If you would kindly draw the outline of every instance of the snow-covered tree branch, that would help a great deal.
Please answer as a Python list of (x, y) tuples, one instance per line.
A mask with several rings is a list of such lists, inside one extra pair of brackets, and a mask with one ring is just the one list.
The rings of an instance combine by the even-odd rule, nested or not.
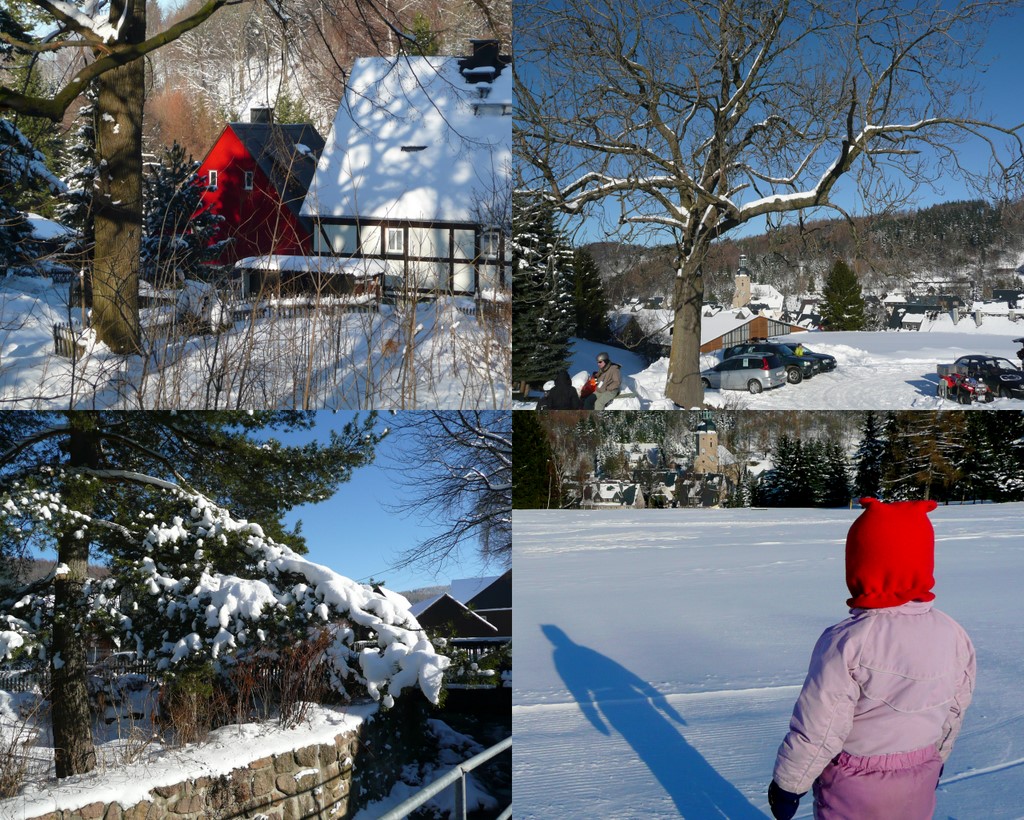
[[(634, 236), (644, 230), (667, 234), (677, 247), (679, 262), (673, 302), (676, 311), (666, 396), (685, 407), (702, 403), (698, 362), (703, 285), (700, 270), (710, 243), (751, 220), (841, 205), (839, 193), (866, 210), (898, 204), (918, 187), (953, 173), (977, 182), (1006, 178), (1011, 164), (1024, 153), (1019, 120), (997, 122), (976, 113), (973, 58), (992, 22), (1015, 4), (1002, 0), (949, 6), (930, 2), (834, 4), (811, 0), (700, 2), (570, 0), (559, 5), (531, 1), (517, 5), (518, 101), (514, 131), (522, 188), (544, 194), (566, 213), (606, 219), (608, 232)], [(956, 147), (973, 135), (983, 135), (991, 149), (992, 163), (984, 172), (970, 171), (957, 162)]]

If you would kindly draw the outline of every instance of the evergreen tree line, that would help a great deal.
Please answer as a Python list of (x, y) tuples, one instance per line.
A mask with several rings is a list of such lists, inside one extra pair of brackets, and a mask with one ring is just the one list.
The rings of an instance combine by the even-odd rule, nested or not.
[[(774, 467), (759, 476), (747, 475), (729, 501), (733, 506), (833, 507), (850, 505), (852, 499), (867, 496), (888, 500), (931, 499), (941, 502), (1007, 502), (1024, 500), (1024, 414), (1007, 412), (918, 411), (847, 413), (807, 413), (803, 429), (773, 415), (768, 421), (774, 430), (762, 440), (764, 429), (750, 427), (771, 413), (716, 414), (714, 420), (725, 444), (739, 458), (770, 452)], [(627, 442), (652, 442), (674, 452), (685, 452), (692, 436), (691, 413), (621, 413), (595, 417), (587, 412), (542, 413), (514, 412), (513, 501), (514, 508), (556, 508), (572, 501), (563, 482), (580, 480), (593, 469), (592, 455)]]
[(774, 468), (742, 488), (739, 502), (767, 506), (842, 506), (853, 497), (878, 497), (887, 500), (931, 499), (941, 502), (1003, 502), (1024, 500), (1024, 415), (1016, 413), (980, 413), (913, 411), (892, 412), (883, 417), (871, 411), (865, 414), (859, 443), (849, 459), (839, 441), (830, 437), (806, 440), (784, 433), (777, 438), (772, 451)]
[(538, 196), (517, 192), (513, 197), (513, 326), (512, 378), (521, 393), (526, 394), (532, 385), (539, 386), (569, 366), (570, 338), (575, 337), (601, 342), (608, 338), (607, 306), (597, 264), (588, 251), (574, 247), (565, 233), (557, 224), (553, 206)]
[(777, 438), (773, 451), (774, 467), (755, 482), (747, 482), (741, 491), (745, 494), (744, 500), (759, 506), (794, 507), (827, 507), (844, 506), (849, 503), (851, 488), (847, 459), (840, 442), (834, 438), (817, 438), (804, 441), (799, 437), (783, 433)]

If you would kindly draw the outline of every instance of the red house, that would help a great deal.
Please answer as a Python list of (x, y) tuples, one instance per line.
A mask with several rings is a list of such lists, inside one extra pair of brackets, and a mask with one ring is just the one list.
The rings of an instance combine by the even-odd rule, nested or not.
[(229, 123), (202, 163), (198, 173), (207, 176), (210, 190), (203, 194), (204, 206), (211, 212), (225, 217), (223, 232), (217, 239), (234, 239), (219, 261), (226, 264), (233, 264), (242, 258), (267, 254), (308, 254), (311, 247), (311, 229), (306, 219), (299, 213), (324, 146), (324, 139), (311, 124), (279, 124), (274, 122), (272, 108), (253, 108), (249, 123)]

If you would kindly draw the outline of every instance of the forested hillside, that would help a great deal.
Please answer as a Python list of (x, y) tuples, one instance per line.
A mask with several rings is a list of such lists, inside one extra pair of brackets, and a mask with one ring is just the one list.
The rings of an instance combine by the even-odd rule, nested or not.
[[(146, 93), (144, 123), (144, 151), (153, 156), (176, 141), (198, 160), (206, 154), (228, 121), (247, 121), (252, 106), (273, 106), (278, 122), (313, 122), (323, 134), (330, 127), (354, 58), (396, 53), (458, 55), (469, 53), (469, 39), (498, 37), (505, 44), (511, 43), (511, 5), (462, 0), (417, 0), (399, 7), (335, 3), (328, 0), (289, 0), (285, 3), (245, 2), (223, 6), (211, 18), (146, 57)], [(0, 77), (12, 87), (43, 90), (61, 86), (89, 56), (86, 49), (60, 49), (38, 56), (10, 52), (0, 45)], [(44, 157), (48, 168), (59, 177), (67, 173), (77, 115), (86, 102), (84, 95), (72, 105), (60, 127), (40, 118), (7, 115)], [(146, 18), (149, 35), (164, 30), (197, 11), (206, 0), (187, 0), (178, 7), (147, 0)], [(30, 10), (13, 0), (0, 0), (0, 32), (30, 30), (35, 21)], [(25, 186), (15, 203), (19, 208), (54, 215), (54, 200), (42, 185)]]
[[(786, 294), (819, 291), (829, 267), (838, 256), (851, 263), (865, 292), (879, 296), (892, 291), (931, 287), (969, 297), (986, 298), (993, 288), (1017, 286), (1016, 270), (1024, 261), (1024, 202), (994, 205), (978, 200), (944, 203), (917, 210), (851, 220), (825, 220), (787, 226), (761, 235), (722, 241), (714, 245), (704, 266), (706, 301), (730, 302), (733, 289), (733, 277), (743, 254), (754, 281), (773, 285)], [(674, 274), (671, 247), (644, 248), (603, 242), (588, 246), (602, 270), (610, 301), (669, 295)]]

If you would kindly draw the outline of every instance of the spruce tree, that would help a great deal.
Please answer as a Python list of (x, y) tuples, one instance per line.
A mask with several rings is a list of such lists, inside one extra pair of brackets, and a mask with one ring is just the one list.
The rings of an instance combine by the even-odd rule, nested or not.
[(854, 455), (856, 466), (855, 490), (859, 497), (879, 497), (881, 490), (883, 463), (886, 446), (882, 439), (877, 417), (874, 411), (867, 411), (864, 421), (861, 441)]
[(26, 191), (44, 188), (56, 193), (62, 189), (62, 182), (47, 168), (45, 158), (19, 129), (13, 120), (0, 116), (0, 275), (6, 272), (26, 269), (33, 262), (33, 252), (31, 246), (31, 229), (19, 206), (24, 199)]
[(512, 464), (513, 482), (512, 505), (514, 509), (535, 509), (558, 508), (560, 494), (556, 479), (550, 445), (537, 413), (522, 411), (513, 413), (513, 451)]
[(573, 272), (574, 300), (576, 319), (575, 335), (580, 338), (598, 342), (602, 342), (608, 338), (609, 332), (607, 320), (608, 308), (598, 266), (590, 252), (580, 247), (573, 254)]
[(575, 313), (572, 302), (572, 251), (566, 238), (556, 225), (553, 206), (535, 196), (524, 194), (513, 194), (513, 232), (512, 241), (514, 301), (513, 306), (512, 378), (524, 393), (529, 384), (539, 385), (550, 379), (567, 366), (571, 336), (575, 325)]
[(204, 263), (218, 257), (223, 249), (223, 242), (214, 242), (213, 238), (223, 218), (200, 209), (203, 191), (207, 190), (205, 180), (200, 180), (196, 172), (201, 164), (185, 154), (184, 148), (176, 142), (162, 150), (159, 160), (148, 168), (143, 181), (145, 194), (144, 215), (144, 234), (141, 253), (142, 274), (145, 279), (159, 286), (179, 284), (182, 279), (196, 278)]
[(65, 172), (63, 179), (65, 189), (59, 198), (56, 214), (57, 221), (76, 232), (77, 238), (65, 248), (65, 252), (80, 257), (83, 264), (91, 257), (94, 241), (93, 210), (97, 171), (95, 159), (96, 145), (96, 90), (91, 86), (84, 92), (85, 103), (80, 110), (63, 157)]
[(843, 260), (837, 259), (830, 270), (822, 291), (821, 315), (822, 325), (828, 330), (840, 331), (863, 330), (865, 323), (865, 305), (860, 286), (855, 273)]
[(847, 460), (841, 444), (837, 439), (830, 438), (824, 443), (823, 454), (824, 466), (822, 488), (818, 501), (819, 506), (830, 507), (846, 506), (850, 500), (850, 485)]

